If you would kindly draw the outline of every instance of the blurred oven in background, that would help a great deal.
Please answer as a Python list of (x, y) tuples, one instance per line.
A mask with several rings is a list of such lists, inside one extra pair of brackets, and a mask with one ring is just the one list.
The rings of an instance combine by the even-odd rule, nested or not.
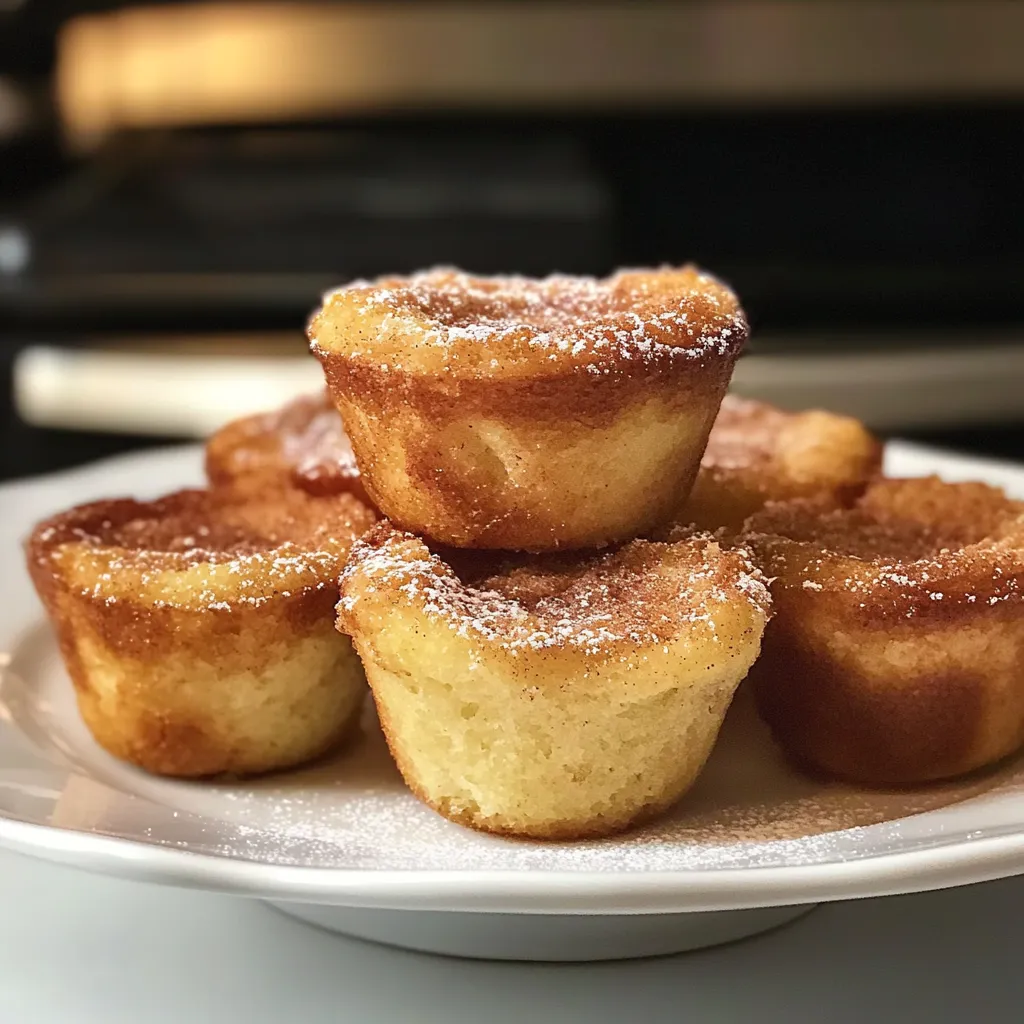
[(200, 434), (227, 418), (317, 385), (319, 370), (303, 353), (302, 323), (323, 289), (349, 278), (449, 262), (482, 272), (604, 272), (618, 265), (697, 260), (736, 285), (755, 325), (754, 340), (736, 375), (736, 389), (794, 407), (823, 405), (861, 415), (880, 430), (932, 435), (1012, 455), (1024, 425), (1024, 5), (987, 0), (607, 2), (105, 4), (6, 2), (0, 12), (0, 329), (10, 396), (2, 475), (41, 470), (142, 442)]

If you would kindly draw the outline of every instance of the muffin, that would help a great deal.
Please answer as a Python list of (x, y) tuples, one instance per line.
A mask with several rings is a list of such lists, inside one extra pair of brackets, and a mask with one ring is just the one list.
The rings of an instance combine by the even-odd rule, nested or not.
[(447, 269), (350, 285), (329, 294), (308, 328), (313, 350), (323, 365), (329, 389), (349, 432), (367, 493), (396, 525), (448, 546), (540, 551), (598, 546), (635, 537), (666, 519), (689, 491), (736, 359), (747, 337), (747, 323), (732, 291), (699, 270), (688, 268), (622, 272), (606, 279), (556, 276), (545, 279), (478, 278)]
[(39, 524), (27, 544), (29, 571), (54, 626), (82, 715), (97, 742), (113, 755), (156, 774), (174, 776), (257, 773), (300, 764), (335, 746), (352, 727), (366, 691), (364, 673), (348, 639), (333, 629), (338, 577), (354, 538), (372, 524), (375, 515), (350, 495), (322, 501), (297, 493), (262, 502), (238, 503), (204, 491), (182, 491), (154, 502), (111, 500), (80, 506)]
[(232, 421), (212, 435), (205, 448), (205, 470), (211, 489), (233, 491), (236, 495), (257, 497), (285, 489), (298, 489), (315, 496), (328, 496), (347, 492), (368, 503), (351, 445), (337, 410), (325, 392), (316, 395), (300, 397), (277, 410)]
[(461, 577), (421, 540), (384, 523), (356, 543), (342, 578), (337, 627), (350, 635), (363, 661), (387, 742), (408, 785), (426, 803), (451, 820), (483, 831), (548, 839), (568, 839), (614, 833), (667, 808), (690, 788), (708, 757), (736, 687), (756, 657), (768, 607), (768, 591), (742, 551), (725, 550), (704, 535), (671, 544), (635, 541), (612, 553), (527, 560), (478, 577), (479, 563)]
[(817, 410), (791, 414), (766, 403), (726, 395), (712, 429), (693, 489), (675, 517), (680, 523), (691, 523), (702, 529), (739, 528), (747, 518), (769, 502), (822, 495), (844, 505), (854, 500), (881, 471), (882, 446), (858, 420)]
[(912, 785), (955, 776), (986, 766), (1017, 750), (1024, 741), (1024, 611), (1020, 592), (1024, 574), (1024, 503), (1010, 500), (1000, 490), (981, 484), (952, 484), (932, 478), (878, 481), (849, 509), (833, 507), (823, 498), (769, 506), (748, 521), (745, 536), (772, 582), (775, 615), (766, 632), (762, 656), (750, 675), (759, 709), (781, 744), (796, 760), (818, 771), (853, 782), (881, 785)]

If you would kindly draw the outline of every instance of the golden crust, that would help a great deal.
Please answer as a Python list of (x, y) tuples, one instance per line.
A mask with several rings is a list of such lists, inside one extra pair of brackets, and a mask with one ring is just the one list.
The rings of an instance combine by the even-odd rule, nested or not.
[(734, 294), (716, 279), (692, 266), (675, 269), (621, 271), (604, 280), (556, 275), (541, 280), (518, 277), (476, 277), (450, 269), (431, 270), (405, 278), (384, 278), (374, 282), (356, 282), (328, 294), (308, 329), (316, 351), (341, 356), (349, 363), (432, 378), (467, 380), (557, 378), (582, 371), (594, 376), (626, 373), (639, 369), (679, 374), (674, 364), (686, 365), (738, 354), (747, 337), (747, 324)]
[(702, 529), (739, 528), (747, 518), (769, 503), (824, 494), (845, 505), (855, 499), (881, 470), (882, 446), (861, 423), (851, 418), (817, 410), (791, 414), (768, 404), (726, 395), (712, 430), (693, 489), (676, 519)]
[(591, 547), (628, 539), (665, 520), (689, 488), (748, 328), (733, 295), (716, 281), (692, 269), (622, 273), (606, 280), (557, 277), (539, 281), (473, 278), (449, 271), (344, 288), (330, 296), (309, 327), (313, 349), (322, 362), (330, 391), (349, 430), (368, 494), (397, 525), (452, 546), (533, 550)]
[(219, 430), (208, 440), (205, 453), (206, 474), (211, 487), (256, 496), (284, 488), (297, 488), (316, 497), (349, 493), (368, 504), (352, 448), (338, 412), (325, 391), (317, 395), (301, 397), (272, 412), (254, 415), (233, 421)]
[(160, 775), (197, 776), (226, 772), (244, 774), (291, 766), (314, 757), (337, 742), (352, 724), (365, 690), (360, 666), (349, 644), (332, 629), (332, 609), (337, 596), (336, 580), (354, 538), (375, 520), (372, 512), (351, 496), (315, 500), (297, 492), (262, 502), (239, 502), (204, 491), (182, 491), (155, 502), (103, 501), (75, 508), (38, 525), (27, 544), (29, 571), (54, 625), (84, 719), (98, 742), (114, 755)]
[(1024, 740), (1024, 505), (983, 484), (949, 484), (932, 479), (884, 480), (872, 484), (852, 509), (836, 508), (823, 498), (773, 505), (748, 520), (744, 535), (773, 581), (776, 615), (766, 634), (762, 658), (751, 675), (760, 710), (781, 742), (798, 760), (835, 776), (866, 783), (910, 785), (954, 776), (988, 765), (1016, 750)]
[(691, 786), (710, 751), (733, 693), (756, 656), (767, 612), (768, 592), (741, 550), (723, 550), (706, 535), (671, 545), (637, 541), (608, 554), (523, 560), (502, 569), (476, 563), (463, 578), (419, 540), (384, 523), (357, 543), (342, 577), (338, 621), (362, 657), (388, 743), (404, 777), (419, 797), (450, 819), (487, 831), (544, 838), (570, 838), (615, 833), (671, 805)]

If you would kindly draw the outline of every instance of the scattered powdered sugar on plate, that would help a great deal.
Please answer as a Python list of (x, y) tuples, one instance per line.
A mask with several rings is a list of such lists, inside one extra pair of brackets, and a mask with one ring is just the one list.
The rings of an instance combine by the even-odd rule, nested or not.
[[(989, 775), (910, 793), (859, 790), (800, 776), (783, 761), (746, 699), (740, 698), (731, 712), (719, 742), (696, 788), (667, 816), (624, 835), (580, 842), (531, 842), (477, 833), (448, 822), (421, 803), (405, 788), (369, 711), (362, 735), (351, 750), (304, 770), (238, 783), (183, 783), (151, 778), (112, 761), (92, 746), (80, 724), (62, 719), (76, 734), (63, 740), (80, 749), (86, 770), (104, 784), (156, 804), (146, 841), (260, 863), (343, 869), (468, 871), (472, 870), (640, 872), (791, 866), (846, 861), (907, 845), (906, 816), (931, 811), (984, 793), (993, 787), (1024, 782), (1024, 769), (1019, 763)], [(88, 828), (88, 802), (78, 799), (68, 808), (77, 818), (64, 824)], [(203, 823), (182, 842), (176, 826), (186, 821)], [(937, 838), (929, 833), (913, 841), (932, 844)], [(111, 802), (108, 797), (96, 804), (105, 814)]]

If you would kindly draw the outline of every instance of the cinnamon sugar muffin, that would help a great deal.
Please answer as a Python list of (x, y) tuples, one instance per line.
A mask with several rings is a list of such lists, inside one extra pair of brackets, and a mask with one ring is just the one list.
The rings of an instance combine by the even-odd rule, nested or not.
[(817, 410), (795, 413), (786, 412), (769, 404), (728, 395), (724, 399), (708, 441), (692, 491), (675, 519), (702, 529), (739, 528), (746, 518), (770, 502), (825, 494), (842, 504), (853, 500), (881, 470), (882, 446), (861, 423), (852, 418)]
[(317, 395), (301, 397), (274, 411), (234, 420), (215, 433), (207, 442), (205, 453), (206, 474), (212, 488), (223, 490), (229, 489), (240, 495), (258, 496), (285, 488), (297, 488), (317, 497), (349, 493), (368, 503), (351, 445), (339, 415), (326, 392)]
[(783, 746), (801, 762), (835, 776), (861, 783), (911, 785), (958, 775), (997, 761), (1024, 744), (1024, 503), (1010, 500), (999, 490), (979, 483), (951, 484), (932, 479), (884, 480), (872, 484), (852, 509), (830, 508), (826, 500), (807, 500), (771, 506), (748, 520), (745, 536), (772, 582), (775, 615), (766, 632), (762, 656), (751, 675), (760, 711)]
[(542, 838), (575, 838), (613, 833), (669, 807), (691, 786), (707, 759), (735, 690), (757, 655), (770, 599), (759, 575), (739, 550), (725, 550), (703, 535), (672, 544), (635, 541), (611, 554), (529, 560), (485, 576), (459, 575), (419, 539), (383, 523), (357, 542), (341, 580), (338, 627), (351, 635), (363, 662), (389, 746), (408, 785), (419, 797), (449, 819), (485, 831)]
[(313, 349), (323, 364), (330, 392), (347, 426), (369, 496), (397, 525), (451, 546), (539, 551), (596, 546), (633, 537), (665, 519), (690, 488), (710, 429), (748, 331), (735, 295), (709, 275), (691, 268), (621, 272), (605, 280), (560, 276), (545, 279), (479, 278), (448, 270), (353, 284), (329, 294), (308, 328)]
[(354, 538), (373, 523), (373, 513), (349, 495), (319, 500), (297, 493), (260, 502), (238, 503), (204, 491), (182, 491), (152, 503), (112, 499), (78, 507), (39, 524), (27, 544), (29, 571), (54, 625), (83, 718), (97, 741), (113, 755), (161, 775), (200, 776), (225, 772), (247, 774), (291, 766), (314, 757), (337, 743), (352, 725), (365, 693), (365, 678), (349, 641), (333, 629), (333, 608), (338, 596), (336, 581)]

